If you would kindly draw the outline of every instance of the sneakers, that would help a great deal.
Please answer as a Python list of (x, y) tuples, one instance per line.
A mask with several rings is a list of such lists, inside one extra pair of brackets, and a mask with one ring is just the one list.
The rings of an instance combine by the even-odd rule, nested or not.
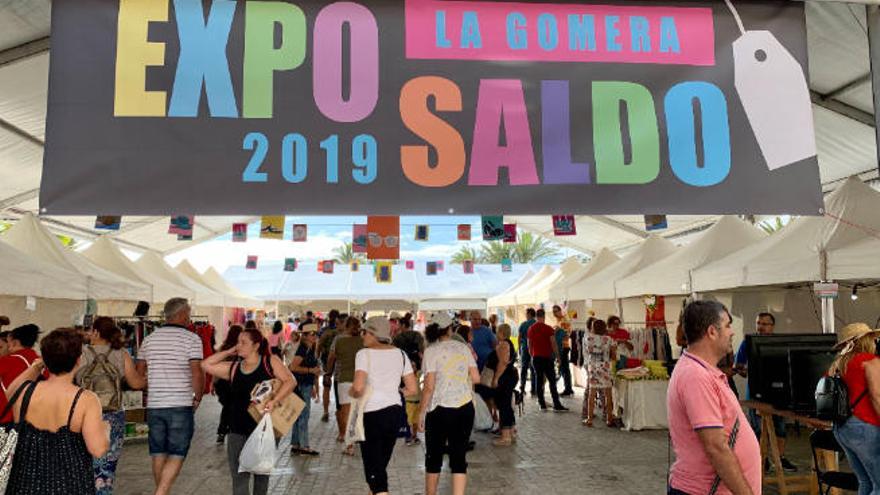
[(220, 445), (224, 443), (225, 439), (225, 434), (220, 433), (222, 434), (217, 434), (216, 443), (216, 444)]
[(786, 458), (785, 457), (781, 457), (780, 459), (783, 470), (786, 472), (792, 473), (793, 472), (797, 472), (798, 468)]

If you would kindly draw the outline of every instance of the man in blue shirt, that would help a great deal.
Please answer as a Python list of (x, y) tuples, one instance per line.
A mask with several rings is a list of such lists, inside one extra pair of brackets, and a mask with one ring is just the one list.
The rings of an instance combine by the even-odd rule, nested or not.
[(472, 340), (471, 344), (477, 356), (477, 365), (479, 370), (482, 371), (488, 357), (495, 348), (497, 340), (491, 329), (482, 324), (483, 319), (479, 310), (473, 310), (469, 316), (472, 336)]
[(536, 323), (536, 312), (534, 308), (528, 308), (526, 311), (527, 320), (520, 325), (518, 329), (518, 342), (521, 367), (520, 376), (520, 390), (525, 395), (525, 386), (527, 379), (530, 379), (530, 394), (534, 396), (536, 388), (536, 379), (529, 352), (527, 334), (530, 327)]

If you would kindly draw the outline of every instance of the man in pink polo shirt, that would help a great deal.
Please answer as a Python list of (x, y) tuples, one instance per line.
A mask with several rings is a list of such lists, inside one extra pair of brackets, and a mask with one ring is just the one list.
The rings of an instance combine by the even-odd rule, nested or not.
[[(676, 459), (671, 471), (668, 494), (673, 495), (757, 495), (761, 493), (761, 457), (758, 441), (727, 381), (727, 376), (712, 363), (717, 363), (731, 351), (733, 333), (729, 312), (722, 304), (712, 301), (696, 301), (687, 305), (683, 311), (683, 325), (689, 346), (676, 365), (669, 384), (667, 402), (669, 428)], [(737, 434), (734, 441), (731, 437), (736, 425)], [(712, 488), (717, 483), (717, 492)]]

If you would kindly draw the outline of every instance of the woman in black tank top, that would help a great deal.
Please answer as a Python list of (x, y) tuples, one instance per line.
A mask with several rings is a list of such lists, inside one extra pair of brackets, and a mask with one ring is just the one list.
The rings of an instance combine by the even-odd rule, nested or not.
[[(254, 387), (267, 380), (278, 378), (282, 384), (275, 397), (264, 405), (265, 410), (271, 410), (277, 402), (291, 394), (295, 386), (295, 379), (277, 356), (269, 354), (268, 342), (258, 330), (245, 328), (241, 333), (236, 347), (213, 355), (202, 362), (203, 370), (217, 378), (229, 381), (230, 387), (227, 405), (230, 423), (230, 431), (226, 438), (228, 459), (233, 486), (232, 494), (237, 495), (249, 495), (251, 474), (238, 472), (240, 453), (247, 439), (257, 426), (257, 421), (253, 419), (248, 411), (251, 401), (251, 393)], [(265, 495), (268, 490), (269, 476), (254, 475), (253, 495)], [(230, 357), (237, 357), (233, 362), (226, 361)]]

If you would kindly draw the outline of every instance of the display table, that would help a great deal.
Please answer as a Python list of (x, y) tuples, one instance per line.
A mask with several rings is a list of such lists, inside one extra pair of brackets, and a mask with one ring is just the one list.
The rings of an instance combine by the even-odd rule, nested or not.
[(617, 412), (624, 425), (624, 430), (631, 431), (650, 429), (668, 429), (668, 424), (666, 403), (668, 380), (627, 380), (619, 378), (615, 380), (614, 393)]

